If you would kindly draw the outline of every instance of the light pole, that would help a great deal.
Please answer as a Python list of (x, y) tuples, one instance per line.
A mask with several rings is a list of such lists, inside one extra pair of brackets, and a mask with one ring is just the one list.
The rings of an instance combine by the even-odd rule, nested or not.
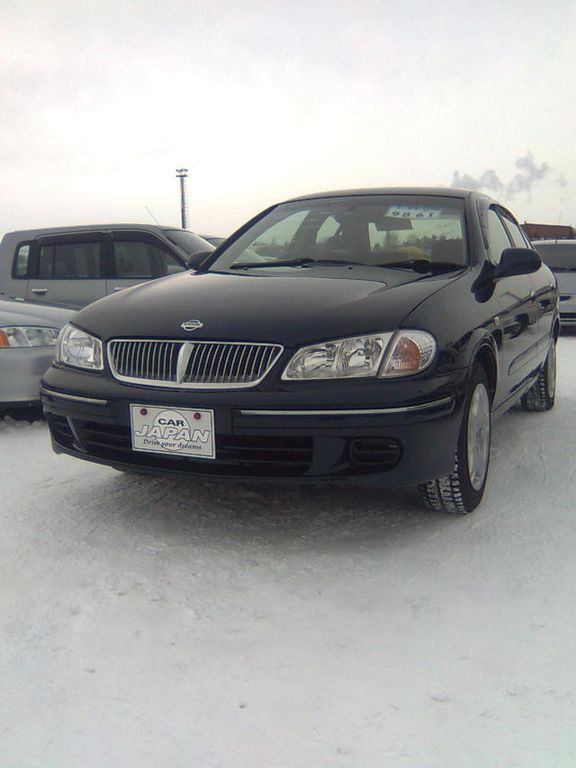
[(181, 225), (183, 229), (187, 229), (188, 225), (188, 214), (187, 191), (186, 181), (188, 177), (188, 168), (182, 168), (180, 169), (176, 169), (176, 177), (180, 179), (181, 216)]

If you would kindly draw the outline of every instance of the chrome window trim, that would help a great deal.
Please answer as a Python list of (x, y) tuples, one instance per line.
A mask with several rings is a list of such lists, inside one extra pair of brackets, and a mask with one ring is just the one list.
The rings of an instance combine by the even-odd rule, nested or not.
[[(112, 375), (116, 379), (121, 382), (154, 388), (161, 388), (181, 390), (233, 390), (254, 388), (266, 378), (283, 353), (285, 348), (277, 343), (242, 341), (215, 341), (207, 339), (187, 339), (113, 338), (106, 343), (106, 354)], [(271, 359), (263, 375), (256, 380), (246, 383), (198, 383), (167, 381), (156, 380), (125, 376), (119, 373), (114, 364), (113, 357), (110, 353), (110, 344), (123, 342), (134, 343), (174, 343), (191, 350), (194, 344), (246, 347), (261, 347), (274, 348), (276, 352)], [(244, 349), (241, 354), (241, 358), (245, 351)], [(177, 355), (180, 356), (181, 349)]]

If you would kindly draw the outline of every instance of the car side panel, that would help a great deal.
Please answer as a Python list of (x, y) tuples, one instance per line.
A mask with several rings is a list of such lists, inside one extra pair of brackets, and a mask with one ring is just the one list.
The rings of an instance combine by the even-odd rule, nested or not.
[(0, 369), (3, 373), (0, 377), (0, 405), (36, 402), (40, 401), (40, 380), (51, 364), (54, 354), (54, 347), (31, 348), (22, 348), (0, 349)]
[(68, 306), (72, 308), (81, 308), (106, 295), (106, 280), (102, 279), (50, 279), (50, 280), (35, 278), (28, 281), (26, 298), (31, 301)]
[(501, 343), (500, 347), (501, 369), (497, 399), (503, 401), (513, 396), (531, 375), (538, 362), (540, 336), (538, 326), (538, 313), (531, 275), (524, 275), (498, 279), (496, 286), (496, 294), (500, 302), (499, 324), (501, 331)]

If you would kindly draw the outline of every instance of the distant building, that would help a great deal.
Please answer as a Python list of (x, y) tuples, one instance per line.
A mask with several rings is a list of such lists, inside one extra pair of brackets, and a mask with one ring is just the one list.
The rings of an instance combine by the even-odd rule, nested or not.
[(531, 240), (548, 239), (574, 239), (576, 235), (574, 227), (567, 225), (538, 224), (525, 222), (522, 226), (523, 230)]

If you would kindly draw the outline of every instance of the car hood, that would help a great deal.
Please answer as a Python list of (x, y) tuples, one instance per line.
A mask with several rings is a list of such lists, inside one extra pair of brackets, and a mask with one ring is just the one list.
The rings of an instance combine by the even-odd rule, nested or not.
[[(372, 268), (358, 277), (344, 278), (296, 273), (277, 275), (204, 273), (200, 274), (186, 273), (137, 286), (101, 300), (83, 309), (73, 322), (105, 340), (123, 337), (275, 342), (288, 346), (369, 332), (385, 331), (396, 328), (407, 314), (425, 299), (455, 279), (455, 274), (430, 277), (391, 270), (379, 271), (376, 279)], [(195, 319), (204, 325), (194, 331), (184, 331), (180, 325)]]
[(19, 325), (26, 325), (61, 328), (67, 322), (77, 313), (75, 311), (14, 300), (6, 299), (0, 299), (0, 326)]

